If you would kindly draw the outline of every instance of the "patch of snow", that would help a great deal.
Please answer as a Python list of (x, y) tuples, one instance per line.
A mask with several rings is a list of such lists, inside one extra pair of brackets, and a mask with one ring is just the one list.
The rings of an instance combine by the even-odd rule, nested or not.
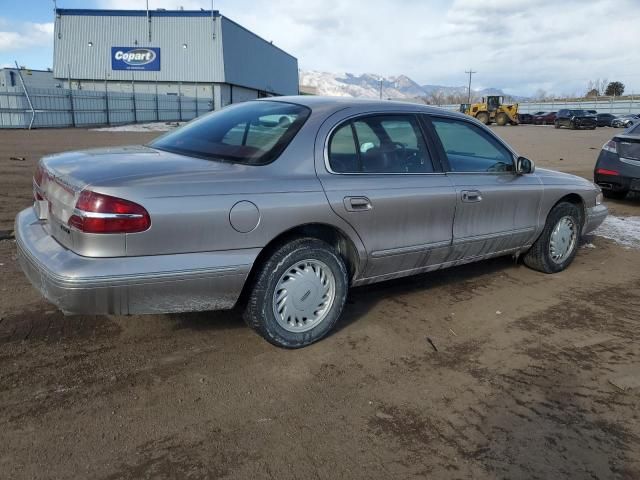
[(617, 217), (609, 214), (601, 226), (596, 229), (592, 234), (612, 240), (617, 243), (626, 247), (640, 248), (640, 217)]
[(92, 131), (111, 132), (164, 132), (169, 131), (183, 124), (179, 122), (152, 122), (150, 123), (130, 124), (111, 127), (106, 127), (91, 129)]
[(582, 244), (581, 248), (595, 249), (597, 247), (593, 244), (591, 243), (587, 243), (583, 245)]

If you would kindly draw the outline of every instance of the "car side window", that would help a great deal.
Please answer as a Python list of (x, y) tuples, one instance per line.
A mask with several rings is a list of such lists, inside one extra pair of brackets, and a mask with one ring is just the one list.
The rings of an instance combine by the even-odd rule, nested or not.
[(431, 118), (432, 123), (439, 138), (447, 157), (451, 172), (510, 172), (514, 171), (513, 157), (508, 150), (479, 127), (469, 122), (442, 118)]
[(433, 173), (434, 168), (416, 117), (412, 115), (386, 115), (364, 117), (348, 122), (336, 129), (329, 142), (329, 163), (333, 172), (340, 173)]
[(329, 157), (331, 169), (335, 172), (344, 173), (352, 173), (361, 171), (361, 167), (359, 163), (359, 157), (356, 148), (356, 143), (353, 134), (353, 129), (352, 124), (348, 122), (336, 130), (332, 136), (329, 146)]

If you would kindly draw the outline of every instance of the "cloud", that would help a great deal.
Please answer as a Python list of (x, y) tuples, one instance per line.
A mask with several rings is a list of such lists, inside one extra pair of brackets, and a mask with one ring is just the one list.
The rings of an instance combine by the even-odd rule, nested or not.
[[(186, 10), (211, 9), (211, 1), (203, 0), (149, 0), (149, 8), (152, 9), (162, 8), (169, 9), (178, 9), (181, 7)], [(98, 0), (98, 5), (101, 8), (116, 9), (146, 9), (146, 0)]]
[(371, 72), (387, 75), (406, 74), (421, 84), (465, 85), (465, 70), (472, 68), (478, 71), (473, 80), (476, 87), (500, 86), (511, 93), (530, 94), (541, 88), (559, 93), (582, 92), (588, 80), (599, 77), (618, 78), (632, 85), (634, 81), (640, 86), (640, 66), (634, 59), (633, 50), (623, 46), (633, 44), (640, 18), (640, 2), (632, 0), (609, 1), (551, 0), (492, 0), (419, 1), (353, 0), (349, 2), (330, 0), (314, 3), (307, 0), (273, 0), (250, 3), (236, 0), (218, 2), (221, 12), (263, 36), (296, 56), (302, 68), (328, 71)]
[(33, 47), (44, 46), (48, 46), (52, 45), (54, 27), (54, 23), (30, 23), (32, 22), (18, 23), (12, 22), (11, 27), (8, 21), (4, 19), (0, 19), (0, 52), (28, 49)]

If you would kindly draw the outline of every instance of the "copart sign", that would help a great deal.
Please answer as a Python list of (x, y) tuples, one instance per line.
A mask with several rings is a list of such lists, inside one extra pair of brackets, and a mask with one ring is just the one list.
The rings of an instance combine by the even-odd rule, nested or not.
[(160, 48), (136, 47), (111, 47), (111, 58), (112, 70), (129, 70), (156, 71), (160, 71)]

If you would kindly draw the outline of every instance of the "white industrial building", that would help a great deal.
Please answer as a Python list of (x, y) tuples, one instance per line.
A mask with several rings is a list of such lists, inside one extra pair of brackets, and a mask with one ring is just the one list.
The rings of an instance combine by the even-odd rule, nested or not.
[(67, 88), (70, 84), (72, 89), (168, 94), (211, 99), (215, 109), (237, 102), (266, 96), (298, 94), (298, 67), (296, 58), (229, 19), (215, 10), (178, 11), (160, 10), (113, 10), (57, 9), (55, 19), (53, 76)]

